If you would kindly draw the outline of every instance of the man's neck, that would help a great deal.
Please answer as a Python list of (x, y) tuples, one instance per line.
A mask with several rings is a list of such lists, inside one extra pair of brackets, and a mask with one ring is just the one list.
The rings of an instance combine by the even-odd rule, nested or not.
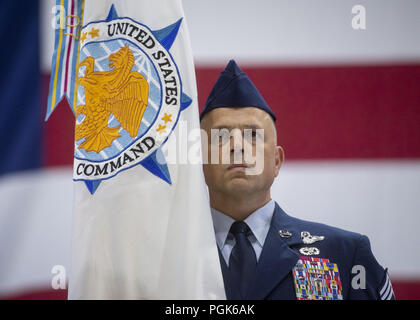
[(211, 207), (221, 212), (237, 221), (243, 221), (251, 214), (268, 203), (272, 199), (269, 192), (263, 195), (245, 196), (228, 197), (224, 195), (214, 193), (210, 193), (210, 203)]

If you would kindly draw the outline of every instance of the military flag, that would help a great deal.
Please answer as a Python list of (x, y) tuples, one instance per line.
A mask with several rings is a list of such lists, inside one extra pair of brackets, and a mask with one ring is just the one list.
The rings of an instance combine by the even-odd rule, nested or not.
[(224, 299), (224, 291), (203, 174), (200, 166), (166, 161), (163, 149), (169, 138), (177, 140), (180, 125), (191, 130), (199, 127), (197, 97), (193, 61), (186, 22), (180, 1), (108, 1), (58, 0), (56, 8), (60, 21), (57, 25), (47, 112), (48, 117), (62, 97), (67, 97), (75, 116), (75, 147), (73, 177), (75, 190), (71, 266), (69, 282), (69, 298), (200, 299)]

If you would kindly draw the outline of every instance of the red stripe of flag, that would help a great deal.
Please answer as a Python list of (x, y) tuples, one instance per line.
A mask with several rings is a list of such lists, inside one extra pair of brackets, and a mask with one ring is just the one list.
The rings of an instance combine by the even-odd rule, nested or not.
[[(279, 144), (285, 149), (286, 158), (294, 160), (306, 159), (399, 159), (420, 158), (420, 65), (384, 66), (284, 67), (279, 66), (265, 67), (243, 67), (279, 118), (277, 122)], [(72, 164), (73, 159), (74, 133), (74, 115), (67, 106), (62, 105), (54, 111), (52, 117), (45, 126), (46, 166)], [(211, 67), (198, 67), (196, 71), (198, 86), (199, 105), (201, 109), (222, 68)], [(49, 77), (44, 75), (44, 101), (46, 101)]]
[[(280, 67), (255, 67), (243, 68), (248, 74), (278, 117), (277, 126), (279, 143), (284, 147), (287, 159), (349, 159), (361, 158), (365, 159), (390, 158), (420, 158), (420, 65), (402, 66)], [(214, 68), (199, 68), (197, 72), (198, 90), (201, 108), (220, 71)]]

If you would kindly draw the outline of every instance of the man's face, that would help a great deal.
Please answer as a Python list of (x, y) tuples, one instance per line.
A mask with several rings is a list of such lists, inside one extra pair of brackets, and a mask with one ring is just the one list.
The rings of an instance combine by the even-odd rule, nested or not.
[[(210, 193), (216, 193), (226, 196), (238, 197), (243, 195), (269, 192), (271, 186), (279, 171), (283, 158), (283, 150), (277, 144), (276, 134), (273, 122), (269, 114), (255, 107), (248, 107), (244, 108), (217, 108), (205, 115), (201, 122), (202, 129), (206, 131), (208, 139), (203, 139), (203, 148), (208, 149), (208, 161), (204, 161), (204, 174)], [(214, 136), (219, 134), (219, 139)]]

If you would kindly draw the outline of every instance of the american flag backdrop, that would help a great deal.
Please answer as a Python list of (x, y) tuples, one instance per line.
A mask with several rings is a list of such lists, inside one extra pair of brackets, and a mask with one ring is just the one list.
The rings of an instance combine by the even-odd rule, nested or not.
[[(277, 116), (278, 141), (285, 151), (285, 162), (272, 188), (272, 196), (291, 216), (324, 223), (365, 234), (370, 238), (373, 252), (382, 266), (387, 267), (397, 299), (420, 299), (420, 261), (418, 231), (420, 227), (420, 43), (420, 2), (415, 0), (309, 1), (264, 0), (260, 1), (220, 0), (209, 1), (182, 0), (189, 28), (196, 69), (199, 105), (202, 107), (216, 79), (229, 59), (233, 58), (250, 77)], [(73, 202), (74, 114), (65, 99), (59, 103), (46, 122), (54, 33), (54, 0), (29, 1), (2, 1), (0, 15), (1, 32), (0, 117), (1, 152), (0, 159), (0, 298), (67, 298), (67, 289), (53, 289), (51, 285), (55, 265), (69, 269)]]

